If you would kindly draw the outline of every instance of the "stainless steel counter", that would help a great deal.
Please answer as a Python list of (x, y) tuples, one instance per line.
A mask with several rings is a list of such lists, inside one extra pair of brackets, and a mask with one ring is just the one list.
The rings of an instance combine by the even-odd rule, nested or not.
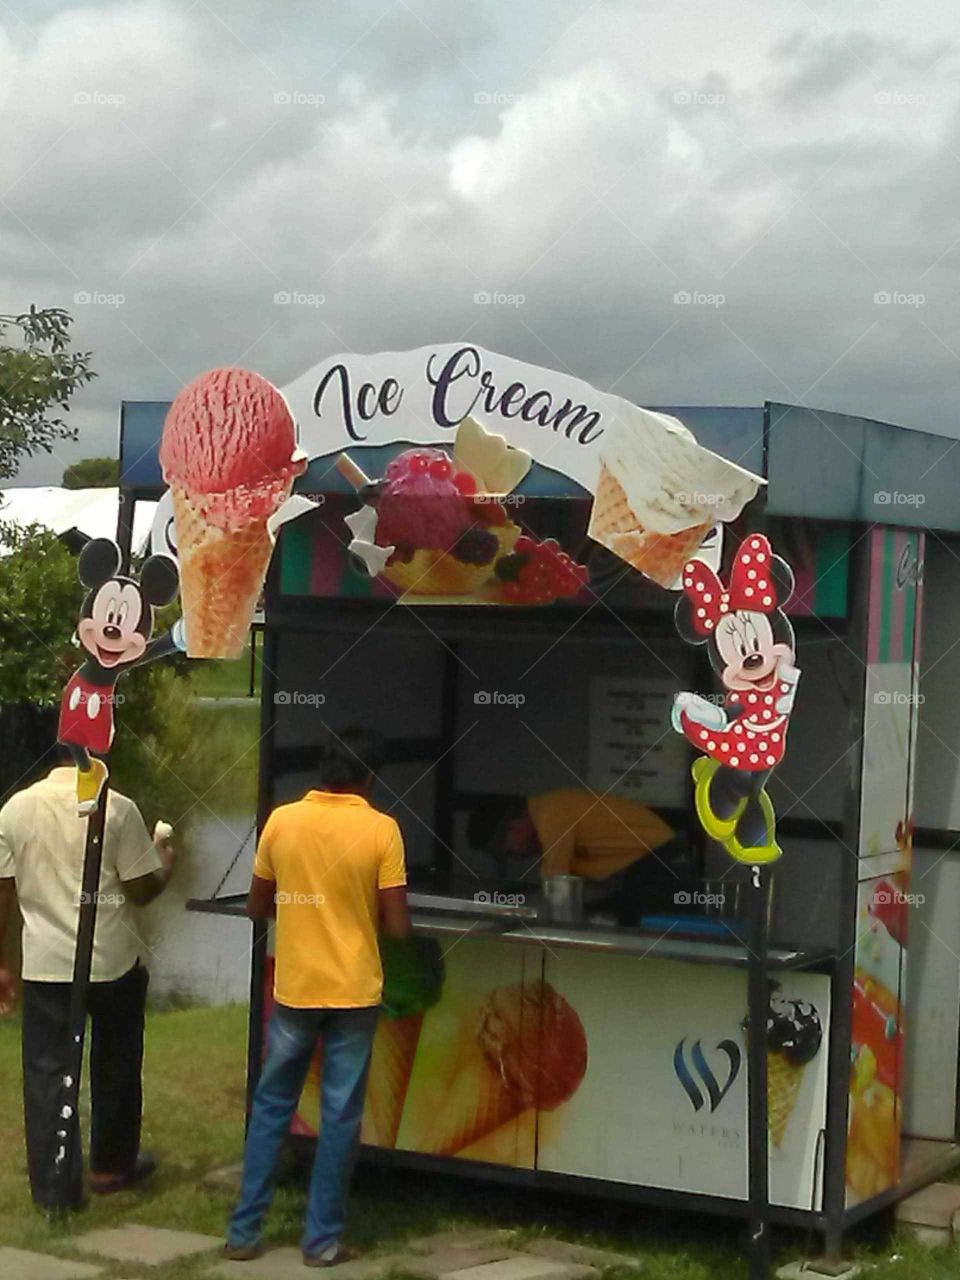
[[(440, 937), (493, 938), (513, 945), (627, 954), (642, 958), (673, 959), (688, 963), (716, 964), (746, 968), (749, 951), (732, 936), (730, 942), (678, 935), (679, 927), (657, 932), (613, 928), (587, 922), (576, 927), (538, 922), (534, 910), (526, 907), (503, 907), (490, 903), (411, 893), (409, 897), (414, 930)], [(768, 961), (770, 970), (828, 969), (836, 955), (830, 949), (799, 949), (771, 947)], [(245, 917), (245, 895), (236, 894), (217, 899), (189, 901), (188, 910)]]
[[(639, 958), (674, 959), (690, 963), (716, 964), (746, 968), (749, 955), (747, 948), (731, 934), (730, 941), (683, 936), (681, 925), (658, 932), (616, 928), (586, 922), (578, 925), (547, 924), (506, 911), (475, 910), (473, 903), (458, 904), (452, 899), (434, 899), (429, 895), (411, 895), (413, 928), (416, 932), (452, 937), (492, 937), (504, 943), (553, 949), (572, 949), (633, 955)], [(769, 969), (778, 970), (827, 967), (834, 957), (828, 949), (805, 950), (773, 946), (768, 953)]]

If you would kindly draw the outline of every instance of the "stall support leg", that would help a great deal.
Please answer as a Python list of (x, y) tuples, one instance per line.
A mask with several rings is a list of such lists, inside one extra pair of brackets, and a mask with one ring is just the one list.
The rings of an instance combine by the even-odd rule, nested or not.
[(771, 1262), (769, 1206), (768, 1090), (766, 1033), (769, 1002), (768, 940), (769, 871), (756, 865), (753, 869), (749, 897), (749, 931), (748, 992), (749, 1029), (748, 1044), (748, 1138), (749, 1272), (750, 1280), (768, 1280)]
[(63, 1126), (57, 1131), (59, 1140), (54, 1159), (55, 1199), (57, 1212), (63, 1214), (72, 1209), (75, 1172), (80, 1162), (77, 1146), (80, 1142), (79, 1099), (85, 1037), (87, 1000), (91, 974), (94, 936), (102, 860), (102, 851), (108, 791), (106, 784), (101, 793), (97, 809), (87, 818), (87, 825), (77, 933), (67, 1028), (68, 1042), (65, 1056), (66, 1068), (61, 1083), (59, 1114)]

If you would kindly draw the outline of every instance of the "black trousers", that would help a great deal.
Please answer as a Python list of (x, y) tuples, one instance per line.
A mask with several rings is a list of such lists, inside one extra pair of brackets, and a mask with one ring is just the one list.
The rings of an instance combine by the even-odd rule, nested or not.
[[(91, 1171), (100, 1174), (124, 1174), (133, 1169), (139, 1151), (141, 1127), (144, 1026), (148, 971), (138, 964), (117, 981), (90, 983), (87, 1010), (90, 1017)], [(34, 1201), (43, 1208), (56, 1208), (55, 1156), (59, 1145), (56, 1131), (64, 1125), (58, 1115), (62, 1079), (67, 1061), (70, 983), (24, 981), (23, 986), (22, 1052), (25, 1126), (30, 1183)], [(82, 1199), (82, 1154), (75, 1116), (74, 1166), (71, 1177), (73, 1203), (78, 1206)]]

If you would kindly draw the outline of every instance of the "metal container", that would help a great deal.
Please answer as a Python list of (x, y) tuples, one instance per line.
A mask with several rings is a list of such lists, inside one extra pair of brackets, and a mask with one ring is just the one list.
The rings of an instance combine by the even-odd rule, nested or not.
[(543, 881), (543, 917), (547, 922), (561, 924), (580, 924), (583, 919), (583, 879), (577, 876), (562, 874), (545, 877)]

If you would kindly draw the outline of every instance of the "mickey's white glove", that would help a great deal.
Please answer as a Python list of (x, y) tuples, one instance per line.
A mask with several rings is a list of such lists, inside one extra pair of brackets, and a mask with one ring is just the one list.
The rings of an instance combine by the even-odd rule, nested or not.
[(777, 700), (775, 707), (778, 714), (789, 715), (792, 711), (795, 699), (797, 686), (801, 673), (797, 667), (785, 659), (781, 659), (778, 665), (777, 674), (778, 682), (788, 685), (790, 689)]
[(698, 694), (690, 692), (681, 692), (675, 695), (671, 718), (674, 729), (680, 733), (684, 732), (681, 717), (684, 711), (689, 719), (706, 728), (720, 732), (728, 727), (728, 716), (723, 707), (704, 698)]

